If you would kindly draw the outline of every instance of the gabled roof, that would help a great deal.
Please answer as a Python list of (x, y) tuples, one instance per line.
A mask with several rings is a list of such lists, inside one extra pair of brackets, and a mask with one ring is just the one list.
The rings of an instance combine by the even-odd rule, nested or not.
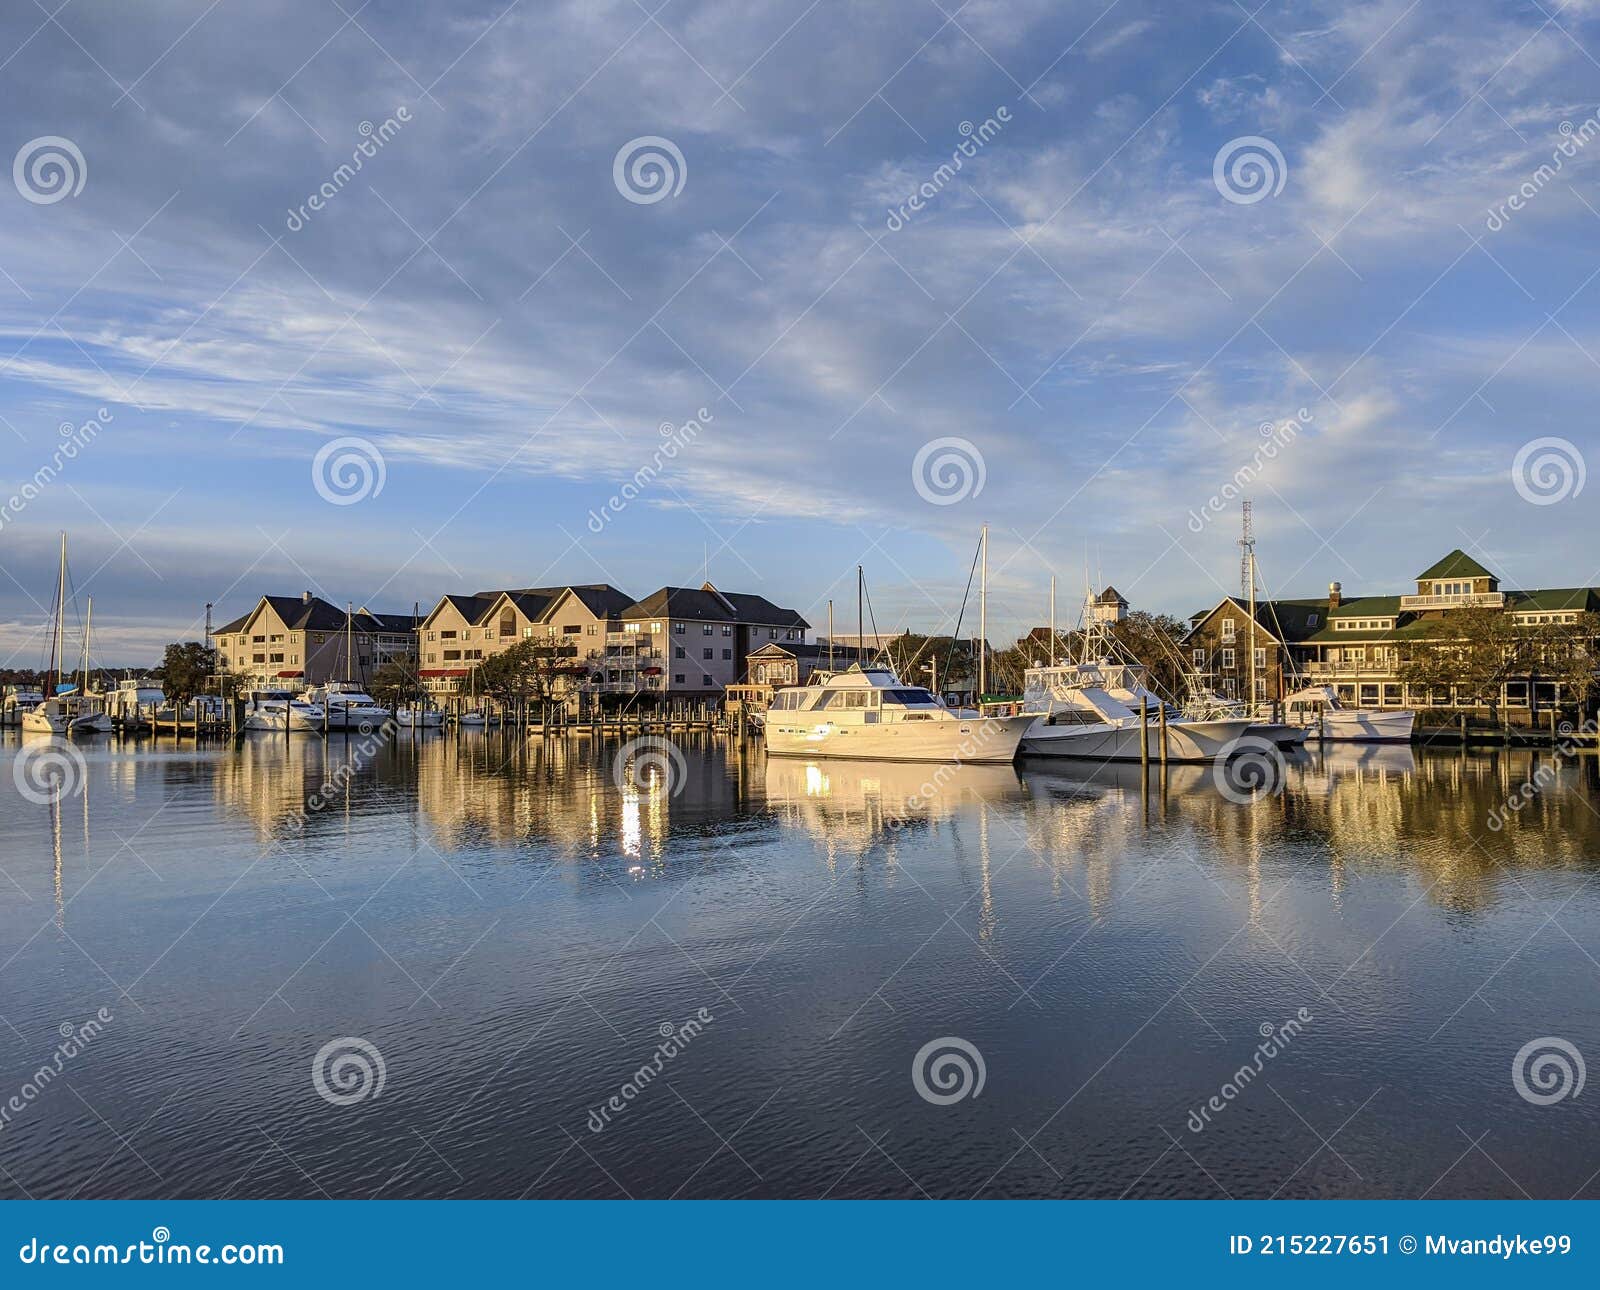
[(1120, 604), (1126, 606), (1129, 602), (1113, 586), (1108, 585), (1096, 600), (1101, 604)]
[[(1280, 643), (1298, 643), (1317, 629), (1327, 616), (1327, 601), (1320, 599), (1303, 600), (1256, 600), (1256, 620), (1258, 628)], [(1249, 618), (1248, 606), (1241, 598), (1229, 596), (1210, 609), (1199, 612), (1190, 618), (1191, 627), (1186, 639), (1208, 619), (1226, 606)]]
[(781, 608), (759, 595), (740, 593), (722, 593), (708, 583), (699, 588), (664, 587), (630, 606), (622, 616), (630, 619), (649, 618), (740, 623), (761, 626), (808, 628), (810, 624), (794, 610)]
[[(214, 630), (213, 635), (241, 632), (266, 607), (270, 607), (288, 629), (333, 632), (344, 631), (347, 621), (346, 610), (317, 596), (292, 596), (264, 595), (249, 614)], [(375, 613), (363, 607), (349, 614), (349, 623), (359, 633), (383, 632), (411, 632), (413, 625), (412, 615)]]
[[(789, 657), (825, 664), (829, 657), (829, 646), (826, 642), (816, 643), (778, 642), (771, 641), (752, 651), (746, 656), (748, 661), (762, 661), (783, 657)], [(836, 644), (832, 648), (832, 656), (836, 665), (842, 667), (857, 661), (860, 656), (877, 652), (860, 650), (855, 646)]]
[(1457, 547), (1427, 570), (1415, 576), (1418, 581), (1441, 578), (1497, 577)]
[(1506, 592), (1508, 607), (1517, 612), (1556, 611), (1566, 611), (1593, 612), (1600, 611), (1600, 589), (1585, 587), (1560, 589), (1541, 589)]

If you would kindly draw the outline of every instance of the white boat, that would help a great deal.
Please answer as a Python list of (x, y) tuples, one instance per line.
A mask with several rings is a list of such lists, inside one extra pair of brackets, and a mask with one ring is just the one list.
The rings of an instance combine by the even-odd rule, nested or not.
[(114, 724), (119, 725), (125, 730), (149, 727), (152, 715), (165, 705), (166, 697), (160, 683), (150, 678), (125, 678), (118, 683), (117, 688), (101, 696), (104, 711)]
[(20, 726), (24, 715), (42, 703), (44, 699), (42, 691), (22, 686), (8, 686), (0, 703), (0, 726), (11, 727)]
[(765, 734), (767, 753), (772, 756), (842, 757), (905, 761), (965, 763), (1010, 763), (1033, 716), (981, 716), (952, 710), (925, 688), (905, 685), (887, 668), (853, 666), (845, 672), (814, 672), (809, 685), (778, 690), (767, 712)]
[(485, 728), (488, 723), (487, 715), (484, 711), (475, 709), (462, 712), (457, 717), (458, 726), (473, 728)]
[[(21, 726), (24, 731), (57, 735), (73, 733), (88, 734), (111, 732), (113, 727), (97, 699), (82, 692), (79, 686), (63, 679), (62, 668), (65, 646), (65, 607), (68, 582), (67, 539), (64, 531), (61, 536), (57, 587), (51, 614), (51, 647), (45, 698), (22, 715)], [(90, 619), (86, 619), (81, 654), (82, 679), (87, 682), (89, 671)], [(92, 601), (89, 611), (92, 620)]]
[(423, 707), (400, 707), (394, 713), (397, 726), (409, 728), (440, 728), (444, 722), (444, 714), (442, 710)]
[(295, 732), (321, 732), (327, 723), (322, 706), (297, 698), (288, 690), (254, 690), (247, 693), (243, 718), (243, 728), (250, 731)]
[(68, 720), (64, 701), (59, 698), (50, 698), (22, 714), (21, 727), (24, 732), (51, 734), (67, 734)]
[(306, 691), (301, 697), (303, 702), (320, 707), (326, 715), (326, 728), (330, 731), (356, 731), (368, 733), (391, 721), (392, 713), (377, 703), (356, 684), (349, 682), (330, 682), (323, 686)]
[[(1189, 719), (1144, 688), (1135, 665), (1112, 663), (1072, 663), (1026, 669), (1023, 710), (1034, 722), (1020, 746), (1024, 756), (1065, 756), (1107, 761), (1159, 760), (1161, 753), (1160, 715), (1166, 711), (1167, 760), (1179, 762), (1209, 761), (1226, 754), (1254, 723), (1248, 718)], [(1143, 698), (1148, 720), (1143, 722), (1137, 705)]]
[(1416, 713), (1410, 709), (1367, 709), (1346, 707), (1331, 686), (1311, 686), (1293, 693), (1285, 701), (1286, 721), (1305, 729), (1309, 735), (1333, 741), (1357, 742), (1409, 743), (1412, 737)]
[(1190, 720), (1210, 720), (1249, 717), (1253, 721), (1247, 732), (1251, 737), (1264, 739), (1283, 749), (1303, 748), (1309, 733), (1305, 727), (1268, 720), (1262, 720), (1258, 714), (1252, 714), (1241, 700), (1230, 699), (1196, 688), (1182, 709), (1184, 718)]

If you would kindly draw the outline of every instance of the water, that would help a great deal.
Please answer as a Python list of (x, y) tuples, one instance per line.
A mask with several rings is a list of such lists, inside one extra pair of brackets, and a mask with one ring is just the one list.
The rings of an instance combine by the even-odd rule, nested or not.
[[(614, 777), (616, 742), (404, 735), (395, 744), (259, 735), (237, 749), (87, 744), (80, 793), (36, 804), (13, 788), (19, 737), (8, 732), (0, 757), (0, 1195), (115, 1197), (1221, 1196), (1594, 1197), (1600, 1104), (1595, 1090), (1539, 1106), (1518, 1094), (1512, 1060), (1528, 1041), (1552, 1036), (1600, 1057), (1600, 797), (1592, 761), (1566, 767), (1501, 831), (1486, 820), (1549, 755), (1352, 749), (1296, 758), (1281, 794), (1243, 805), (1219, 794), (1207, 768), (1175, 768), (1144, 795), (1137, 768), (969, 768), (927, 794), (927, 768), (767, 761), (757, 746), (693, 737), (637, 791)], [(982, 1054), (982, 1093), (940, 1106), (918, 1094), (912, 1060), (928, 1041), (955, 1037)], [(319, 1094), (313, 1059), (341, 1038), (372, 1046), (323, 1063)], [(662, 1029), (694, 1022), (654, 1073)], [(1270, 1058), (1260, 1031), (1295, 1019)], [(60, 1030), (95, 1020), (64, 1057)]]

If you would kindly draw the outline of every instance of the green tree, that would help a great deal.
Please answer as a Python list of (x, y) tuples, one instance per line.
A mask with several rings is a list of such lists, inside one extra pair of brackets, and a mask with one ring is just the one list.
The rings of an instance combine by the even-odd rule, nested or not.
[(1473, 698), (1490, 709), (1492, 717), (1498, 721), (1502, 685), (1514, 680), (1551, 681), (1560, 684), (1567, 703), (1583, 703), (1595, 690), (1596, 641), (1600, 634), (1600, 616), (1582, 613), (1574, 623), (1520, 624), (1512, 612), (1495, 607), (1455, 609), (1439, 619), (1429, 621), (1422, 635), (1402, 646), (1397, 674), (1400, 680), (1414, 687), (1443, 690), (1455, 687), (1457, 702)]
[(571, 659), (578, 653), (574, 645), (550, 639), (524, 638), (505, 650), (482, 660), (474, 668), (469, 683), (479, 695), (487, 695), (506, 705), (545, 701), (555, 696)]
[(382, 664), (374, 674), (367, 690), (378, 703), (392, 711), (415, 701), (419, 685), (415, 671), (405, 663), (391, 660)]
[(166, 647), (159, 673), (166, 697), (180, 705), (205, 692), (216, 669), (215, 651), (198, 641), (172, 643)]

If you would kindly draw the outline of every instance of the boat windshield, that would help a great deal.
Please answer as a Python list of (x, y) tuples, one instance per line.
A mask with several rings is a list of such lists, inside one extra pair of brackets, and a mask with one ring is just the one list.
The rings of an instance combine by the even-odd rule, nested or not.
[(938, 706), (938, 702), (927, 689), (914, 688), (882, 689), (882, 702), (910, 707)]

